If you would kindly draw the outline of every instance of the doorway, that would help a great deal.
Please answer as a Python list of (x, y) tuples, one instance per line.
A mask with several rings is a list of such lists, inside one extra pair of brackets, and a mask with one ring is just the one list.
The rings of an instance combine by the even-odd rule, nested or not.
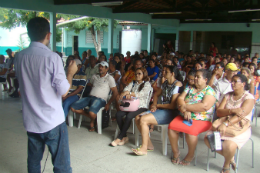
[(74, 55), (74, 52), (77, 51), (78, 51), (78, 36), (73, 36), (73, 40), (72, 51), (72, 55)]
[(170, 40), (171, 41), (174, 48), (175, 48), (175, 46), (176, 34), (169, 34), (155, 33), (154, 38), (154, 52), (157, 52), (158, 55), (162, 55), (163, 53), (163, 44), (164, 44), (168, 41)]

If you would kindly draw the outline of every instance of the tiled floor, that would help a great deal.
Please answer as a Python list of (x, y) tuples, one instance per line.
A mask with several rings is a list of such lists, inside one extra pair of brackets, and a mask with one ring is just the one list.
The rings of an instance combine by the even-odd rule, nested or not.
[[(124, 146), (116, 147), (109, 147), (108, 145), (111, 141), (115, 131), (116, 123), (113, 121), (113, 126), (103, 130), (102, 136), (94, 132), (91, 133), (87, 131), (87, 127), (88, 123), (83, 123), (80, 129), (68, 127), (71, 158), (71, 163), (74, 173), (98, 172), (99, 173), (111, 172), (115, 173), (146, 172), (159, 172), (170, 173), (174, 172), (197, 173), (206, 173), (207, 149), (203, 142), (203, 135), (200, 135), (198, 147), (197, 166), (192, 165), (187, 167), (177, 166), (170, 163), (170, 155), (171, 151), (169, 143), (168, 146), (168, 156), (162, 156), (162, 151), (159, 132), (154, 132), (150, 135), (155, 146), (155, 152), (149, 152), (147, 156), (134, 156), (131, 152), (131, 148), (134, 147), (134, 135), (129, 132), (130, 142)], [(23, 127), (21, 108), (21, 103), (19, 99), (8, 98), (3, 101), (0, 99), (0, 173), (23, 173), (27, 172), (27, 139), (26, 132)], [(260, 146), (260, 126), (258, 127), (253, 126), (253, 133), (252, 137), (255, 142), (255, 168), (251, 168), (251, 146), (250, 141), (242, 148), (240, 153), (239, 168), (239, 173), (255, 173), (260, 172), (260, 166), (259, 162), (260, 152), (259, 150)], [(210, 172), (219, 172), (223, 163), (223, 158), (218, 154), (216, 159), (213, 159), (213, 155), (211, 152), (211, 158)], [(46, 166), (45, 173), (52, 172), (52, 163), (51, 163), (50, 154)], [(184, 149), (180, 149), (182, 158), (184, 157), (187, 151), (187, 147)], [(47, 156), (47, 147), (42, 162), (43, 166)], [(182, 146), (182, 139), (179, 144)], [(76, 120), (74, 124), (78, 124)]]

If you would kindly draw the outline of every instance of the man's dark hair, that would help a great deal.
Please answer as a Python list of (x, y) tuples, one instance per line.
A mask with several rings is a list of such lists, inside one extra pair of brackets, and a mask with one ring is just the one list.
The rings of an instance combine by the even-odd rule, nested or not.
[(115, 60), (110, 60), (109, 62), (115, 67), (116, 67), (117, 63)]
[(221, 60), (221, 62), (216, 63), (216, 65), (220, 65), (223, 69), (224, 68), (224, 64)]
[(247, 67), (248, 66), (249, 68), (250, 63), (248, 62), (244, 62), (242, 65), (242, 67)]
[(89, 60), (94, 59), (95, 60), (96, 59), (95, 56), (91, 55), (89, 58)]
[(35, 17), (28, 22), (27, 27), (28, 34), (32, 42), (33, 41), (43, 41), (46, 36), (50, 31), (50, 25), (47, 19), (40, 17)]
[(148, 61), (149, 63), (149, 61), (153, 61), (155, 64), (155, 60), (150, 58)]

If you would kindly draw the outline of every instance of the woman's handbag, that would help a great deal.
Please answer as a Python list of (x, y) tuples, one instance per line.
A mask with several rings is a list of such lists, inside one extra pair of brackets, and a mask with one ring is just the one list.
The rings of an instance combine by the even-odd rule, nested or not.
[(229, 119), (233, 117), (232, 115), (228, 115), (230, 116), (222, 117), (214, 121), (212, 125), (212, 131), (217, 131), (218, 127), (222, 124), (227, 120), (228, 120), (230, 125), (227, 127), (225, 132), (224, 136), (229, 137), (234, 137), (239, 135), (246, 131), (251, 125), (249, 120), (243, 117), (239, 116), (239, 117), (243, 119), (233, 125), (230, 121), (231, 120)]

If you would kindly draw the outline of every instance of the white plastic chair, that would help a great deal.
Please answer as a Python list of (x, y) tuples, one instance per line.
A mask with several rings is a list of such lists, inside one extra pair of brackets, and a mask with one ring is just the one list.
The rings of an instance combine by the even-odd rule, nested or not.
[[(97, 120), (98, 134), (102, 134), (102, 111), (103, 111), (105, 107), (104, 107), (100, 108), (100, 109), (97, 114)], [(82, 116), (81, 114), (79, 118), (78, 129), (79, 129), (81, 125), (82, 120)], [(111, 94), (113, 93), (109, 93), (109, 95), (107, 101), (109, 100), (112, 95)], [(110, 123), (108, 124), (112, 124), (111, 115), (110, 113)], [(85, 109), (89, 109), (89, 107), (85, 107)]]
[[(75, 113), (70, 110), (69, 109), (68, 116), (69, 127), (73, 127), (73, 119), (77, 118), (76, 117), (76, 113)], [(79, 98), (79, 101), (83, 96), (83, 94), (87, 85), (87, 83), (86, 81), (86, 85), (85, 85)]]
[(0, 82), (0, 94), (3, 101), (5, 98), (5, 93), (7, 92), (3, 92), (3, 85), (7, 84), (5, 83), (7, 82)]

